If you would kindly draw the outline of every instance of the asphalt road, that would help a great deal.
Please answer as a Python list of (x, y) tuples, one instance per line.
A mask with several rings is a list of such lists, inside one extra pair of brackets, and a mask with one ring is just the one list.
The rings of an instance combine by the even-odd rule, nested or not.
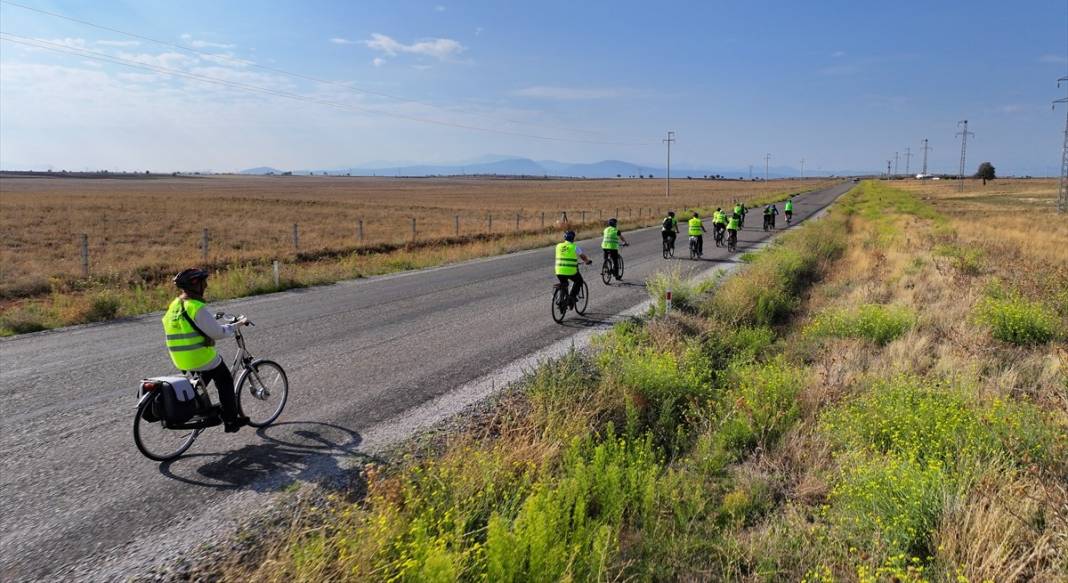
[[(245, 335), (252, 354), (278, 360), (287, 370), (291, 388), (290, 402), (275, 428), (229, 435), (216, 428), (207, 431), (184, 457), (172, 463), (156, 464), (142, 457), (132, 443), (131, 428), (139, 379), (173, 372), (164, 348), (159, 313), (127, 321), (40, 333), (0, 341), (0, 580), (111, 579), (144, 572), (156, 562), (173, 559), (229, 527), (239, 518), (269, 504), (274, 494), (299, 482), (325, 483), (364, 455), (364, 434), (500, 367), (591, 327), (601, 326), (648, 298), (641, 282), (656, 271), (675, 266), (690, 274), (732, 261), (707, 238), (704, 261), (662, 260), (658, 228), (624, 234), (632, 245), (622, 250), (627, 267), (623, 283), (605, 287), (599, 280), (599, 241), (579, 242), (596, 262), (584, 272), (592, 295), (586, 318), (570, 313), (562, 326), (550, 320), (553, 251), (546, 248), (438, 268), (215, 304), (230, 313), (246, 313), (258, 324)], [(802, 220), (823, 208), (852, 186), (843, 184), (796, 198), (795, 217)], [(741, 253), (769, 236), (760, 229), (759, 216), (752, 215), (738, 242)], [(680, 256), (686, 252), (684, 235), (676, 248)], [(224, 357), (232, 355), (232, 343), (223, 343)]]

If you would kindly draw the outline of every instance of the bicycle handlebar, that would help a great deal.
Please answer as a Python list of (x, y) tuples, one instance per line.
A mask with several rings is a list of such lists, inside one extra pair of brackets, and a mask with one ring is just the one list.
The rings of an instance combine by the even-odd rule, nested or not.
[(220, 312), (216, 312), (214, 315), (215, 319), (219, 320), (225, 318), (227, 324), (235, 324), (244, 317), (244, 323), (249, 326), (256, 326), (252, 321), (247, 319), (243, 314), (237, 315), (230, 315), (228, 318), (226, 313)]

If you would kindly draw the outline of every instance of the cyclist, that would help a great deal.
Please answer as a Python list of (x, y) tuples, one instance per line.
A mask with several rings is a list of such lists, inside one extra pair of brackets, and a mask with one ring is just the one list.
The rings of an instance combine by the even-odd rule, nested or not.
[(678, 233), (678, 221), (673, 210), (668, 212), (662, 223), (662, 228), (661, 232), (663, 241), (670, 247), (674, 248), (675, 241)]
[(726, 226), (727, 220), (726, 214), (722, 210), (721, 208), (717, 208), (713, 215), (712, 223), (713, 225), (714, 240), (718, 243), (722, 240), (723, 232)]
[[(578, 264), (580, 260), (587, 265), (593, 263), (574, 242), (576, 236), (574, 231), (569, 230), (564, 233), (564, 241), (557, 244), (555, 252), (555, 273), (559, 281), (559, 284), (569, 298), (572, 307), (576, 304), (578, 295), (582, 288), (583, 279), (578, 269)], [(568, 295), (568, 281), (574, 282)]]
[(773, 203), (771, 206), (770, 221), (770, 225), (772, 229), (776, 229), (776, 218), (779, 213), (777, 206)]
[(699, 257), (703, 255), (703, 233), (707, 232), (697, 212), (695, 210), (692, 217), (688, 222), (688, 236), (697, 238), (697, 254)]
[(613, 274), (617, 280), (621, 279), (618, 274), (619, 270), (618, 268), (620, 256), (619, 253), (619, 247), (621, 242), (625, 247), (627, 243), (621, 232), (618, 230), (616, 217), (608, 220), (608, 226), (604, 229), (602, 242), (601, 246), (604, 253), (604, 260), (607, 261), (611, 256), (614, 268)]
[(736, 245), (737, 241), (737, 234), (740, 227), (740, 218), (738, 214), (733, 214), (728, 221), (726, 228), (728, 241), (728, 246)]
[(738, 203), (740, 207), (740, 211), (739, 224), (740, 228), (744, 227), (744, 223), (746, 215), (749, 209), (745, 206), (743, 202)]
[(180, 295), (172, 301), (162, 319), (168, 351), (175, 366), (182, 371), (195, 371), (200, 373), (207, 384), (213, 381), (217, 390), (226, 433), (233, 433), (248, 424), (249, 419), (239, 413), (234, 393), (234, 385), (231, 373), (214, 346), (216, 340), (235, 336), (235, 326), (247, 325), (247, 321), (243, 318), (232, 324), (219, 324), (205, 304), (204, 299), (209, 273), (201, 268), (190, 268), (182, 271), (173, 278), (173, 282), (181, 291)]
[(766, 205), (763, 211), (763, 230), (767, 231), (772, 225), (772, 216), (771, 205)]
[(793, 208), (793, 197), (791, 196), (784, 204), (784, 208), (786, 219), (788, 224), (792, 222)]

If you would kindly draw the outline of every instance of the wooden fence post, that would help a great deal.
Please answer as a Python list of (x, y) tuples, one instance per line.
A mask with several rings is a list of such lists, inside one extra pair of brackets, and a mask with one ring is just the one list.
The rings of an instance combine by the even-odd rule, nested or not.
[(455, 235), (459, 237), (460, 231), (460, 215), (456, 215), (454, 216), (455, 228)]
[(364, 222), (362, 218), (358, 220), (358, 239), (360, 243), (364, 243)]
[(517, 232), (519, 231), (520, 221), (520, 213), (518, 212), (516, 213), (515, 222), (515, 231)]
[(411, 217), (411, 221), (412, 241), (415, 241), (417, 237), (416, 221), (416, 217)]
[(544, 229), (545, 227), (545, 211), (541, 211), (541, 228)]
[(206, 263), (208, 261), (209, 253), (209, 230), (206, 228), (203, 229), (202, 244), (202, 253), (203, 259)]
[(88, 278), (89, 276), (89, 259), (88, 236), (87, 234), (81, 234), (81, 258), (83, 277)]
[(294, 251), (299, 251), (299, 232), (298, 223), (293, 223), (292, 234), (294, 248)]

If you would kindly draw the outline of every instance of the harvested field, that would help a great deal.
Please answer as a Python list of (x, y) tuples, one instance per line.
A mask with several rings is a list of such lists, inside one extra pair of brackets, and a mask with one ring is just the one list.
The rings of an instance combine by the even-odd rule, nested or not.
[[(0, 299), (31, 297), (77, 287), (82, 275), (81, 234), (88, 235), (91, 277), (112, 282), (152, 281), (154, 273), (172, 271), (176, 265), (203, 260), (201, 243), (205, 227), (209, 234), (207, 264), (220, 265), (295, 256), (293, 225), (298, 223), (300, 252), (347, 251), (359, 247), (412, 241), (412, 218), (416, 220), (416, 239), (455, 236), (458, 216), (460, 234), (509, 233), (519, 230), (534, 230), (553, 225), (564, 211), (571, 222), (592, 222), (619, 213), (624, 220), (646, 219), (666, 209), (720, 203), (817, 188), (828, 180), (752, 182), (675, 179), (669, 201), (663, 180), (535, 180), (476, 178), (367, 178), (345, 177), (208, 176), (204, 177), (155, 177), (151, 179), (47, 178), (3, 177), (0, 181)], [(359, 236), (358, 221), (363, 220), (363, 240)]]

